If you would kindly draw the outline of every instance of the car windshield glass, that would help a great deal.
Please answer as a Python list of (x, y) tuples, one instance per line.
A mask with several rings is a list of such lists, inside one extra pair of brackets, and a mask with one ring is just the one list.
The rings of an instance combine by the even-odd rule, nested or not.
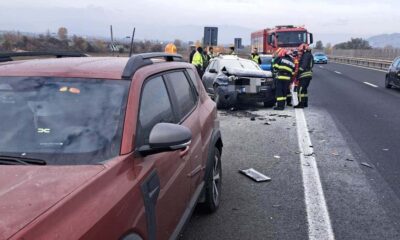
[(326, 56), (325, 55), (321, 53), (317, 53), (316, 55), (315, 53), (315, 56), (322, 57)]
[(271, 64), (272, 60), (272, 57), (261, 57), (261, 64)]
[(307, 41), (307, 36), (306, 32), (302, 31), (298, 31), (294, 32), (281, 32), (277, 33), (278, 42), (278, 46), (281, 47), (294, 47), (298, 46), (303, 43), (306, 43)]
[(252, 61), (246, 60), (228, 59), (225, 59), (221, 61), (221, 69), (224, 67), (238, 69), (256, 70), (260, 70), (259, 66)]
[(51, 78), (35, 77), (0, 77), (0, 131), (2, 135), (0, 139), (0, 155), (34, 157), (45, 160), (49, 164), (87, 164), (100, 162), (118, 155), (120, 150), (122, 127), (125, 112), (126, 100), (129, 85), (128, 81), (111, 80)]

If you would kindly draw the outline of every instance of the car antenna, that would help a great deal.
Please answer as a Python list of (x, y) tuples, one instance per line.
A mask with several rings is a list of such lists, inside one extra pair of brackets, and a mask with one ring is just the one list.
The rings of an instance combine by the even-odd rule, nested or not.
[(133, 45), (135, 33), (135, 27), (134, 27), (131, 39), (130, 51), (129, 56), (130, 58), (133, 52)]

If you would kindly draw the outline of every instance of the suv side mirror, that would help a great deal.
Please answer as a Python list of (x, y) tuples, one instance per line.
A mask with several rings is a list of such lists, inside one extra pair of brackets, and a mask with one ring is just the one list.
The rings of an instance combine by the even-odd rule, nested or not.
[(165, 123), (157, 123), (153, 128), (150, 133), (149, 141), (149, 145), (146, 145), (139, 148), (139, 152), (144, 156), (164, 152), (173, 151), (177, 150), (184, 149), (190, 145), (192, 136), (190, 129), (186, 127), (177, 124)]
[(215, 73), (217, 73), (216, 69), (209, 69), (209, 73), (217, 74)]

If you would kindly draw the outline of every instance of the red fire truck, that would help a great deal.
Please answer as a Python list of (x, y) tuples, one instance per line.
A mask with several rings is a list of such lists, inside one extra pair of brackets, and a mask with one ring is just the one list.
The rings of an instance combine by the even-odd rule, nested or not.
[(269, 29), (269, 28), (257, 31), (251, 34), (251, 44), (252, 48), (256, 47), (260, 53), (271, 54), (279, 48), (293, 49), (299, 47), (302, 43), (311, 44), (313, 43), (313, 37), (312, 33), (309, 33), (306, 28), (302, 27), (298, 27), (291, 25), (287, 25), (285, 26), (276, 26), (275, 28)]

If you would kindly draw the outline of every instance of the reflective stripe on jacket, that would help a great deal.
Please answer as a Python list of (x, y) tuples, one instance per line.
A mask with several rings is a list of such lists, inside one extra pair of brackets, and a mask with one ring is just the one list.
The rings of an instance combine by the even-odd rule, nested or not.
[(288, 56), (285, 56), (281, 58), (280, 57), (276, 58), (273, 65), (273, 69), (276, 71), (276, 75), (275, 78), (279, 80), (291, 80), (292, 77), (294, 73), (295, 67), (295, 65), (292, 58)]

